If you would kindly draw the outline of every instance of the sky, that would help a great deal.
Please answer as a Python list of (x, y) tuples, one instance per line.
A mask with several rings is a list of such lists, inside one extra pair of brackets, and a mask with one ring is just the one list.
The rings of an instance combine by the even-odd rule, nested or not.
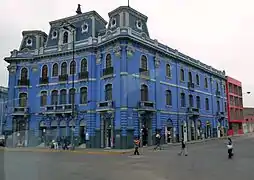
[[(254, 1), (252, 0), (167, 0), (130, 0), (130, 6), (135, 9), (148, 16), (148, 25), (150, 37), (173, 48), (220, 70), (225, 70), (227, 75), (241, 81), (243, 86), (244, 102), (244, 106), (254, 106), (254, 82), (251, 74), (254, 69), (254, 53), (252, 52), (254, 47)], [(96, 10), (104, 19), (108, 21), (108, 12), (122, 5), (127, 5), (128, 0), (64, 0), (0, 0), (0, 40), (1, 38), (0, 47), (0, 78), (0, 85), (4, 86), (8, 86), (8, 78), (7, 63), (2, 59), (10, 55), (10, 51), (19, 48), (22, 38), (22, 30), (42, 30), (48, 34), (50, 26), (49, 22), (57, 19), (74, 15), (77, 8), (77, 4), (81, 4), (82, 12)], [(250, 95), (245, 94), (249, 91)]]

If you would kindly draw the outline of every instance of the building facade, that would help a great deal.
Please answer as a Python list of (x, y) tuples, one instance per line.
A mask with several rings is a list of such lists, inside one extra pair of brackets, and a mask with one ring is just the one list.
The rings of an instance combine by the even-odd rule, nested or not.
[(254, 108), (250, 107), (244, 107), (243, 112), (244, 117), (244, 121), (246, 125), (246, 129), (245, 133), (249, 133), (254, 132)]
[(49, 140), (64, 136), (69, 137), (73, 134), (77, 144), (86, 144), (86, 147), (97, 148), (133, 148), (133, 138), (141, 137), (143, 144), (151, 145), (155, 143), (155, 133), (160, 131), (166, 143), (169, 131), (171, 135), (170, 141), (175, 142), (183, 138), (187, 141), (204, 138), (217, 137), (223, 135), (227, 127), (227, 117), (225, 113), (226, 94), (225, 89), (225, 73), (179, 52), (150, 38), (147, 23), (147, 17), (130, 7), (122, 6), (109, 13), (109, 22), (106, 27), (107, 22), (95, 11), (84, 13), (79, 12), (77, 15), (50, 22), (50, 31), (48, 35), (41, 31), (24, 31), (20, 49), (12, 51), (11, 56), (5, 59), (9, 64), (9, 99), (18, 99), (18, 101), (10, 101), (8, 115), (8, 127), (10, 132), (23, 131), (23, 134), (18, 136), (26, 140), (27, 144), (32, 143), (38, 137)]
[(8, 88), (4, 87), (1, 86), (0, 89), (0, 134), (1, 136), (4, 132), (4, 127), (6, 122), (7, 112), (6, 113), (7, 108), (8, 94)]
[(241, 134), (243, 134), (246, 127), (244, 120), (243, 111), (243, 105), (242, 90), (242, 86), (241, 82), (231, 77), (227, 76), (227, 85), (226, 89), (227, 93), (227, 97), (228, 103), (227, 101), (228, 111), (228, 118), (229, 126), (228, 135)]

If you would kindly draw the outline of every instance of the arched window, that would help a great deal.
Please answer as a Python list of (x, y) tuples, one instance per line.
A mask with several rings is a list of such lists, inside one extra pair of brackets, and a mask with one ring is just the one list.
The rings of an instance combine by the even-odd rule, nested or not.
[(191, 95), (189, 95), (189, 106), (192, 107), (193, 107), (193, 103), (194, 105), (193, 100), (193, 96)]
[(219, 91), (219, 84), (220, 83), (216, 82), (216, 90)]
[(209, 99), (207, 97), (205, 100), (205, 106), (206, 110), (209, 110)]
[(22, 68), (21, 71), (21, 80), (27, 80), (28, 78), (28, 72), (27, 68)]
[(70, 66), (70, 74), (75, 74), (76, 72), (76, 62), (75, 61), (71, 61)]
[(53, 105), (57, 105), (58, 103), (58, 91), (57, 90), (53, 90), (51, 93), (51, 104)]
[(67, 73), (67, 63), (65, 62), (64, 61), (61, 65), (61, 75), (66, 75)]
[(200, 106), (200, 97), (198, 96), (196, 96), (196, 102), (197, 108), (200, 108), (201, 104)]
[(167, 77), (171, 77), (171, 68), (170, 64), (167, 64), (166, 67), (166, 75)]
[(181, 102), (181, 107), (185, 107), (186, 106), (185, 103), (186, 105), (185, 95), (186, 94), (182, 93), (180, 94)]
[(69, 90), (69, 104), (70, 104), (74, 103), (75, 105), (75, 98), (76, 90), (72, 88), (72, 89)]
[(63, 35), (63, 44), (69, 43), (68, 42), (68, 32), (65, 31)]
[(105, 100), (108, 101), (112, 100), (113, 99), (112, 96), (112, 84), (107, 84), (105, 87)]
[(66, 89), (62, 89), (60, 92), (60, 104), (67, 104), (67, 90)]
[(87, 72), (88, 71), (87, 60), (86, 59), (82, 59), (81, 63), (80, 72)]
[(80, 104), (86, 104), (87, 102), (87, 87), (82, 87), (80, 90)]
[(189, 82), (192, 83), (192, 73), (190, 72), (188, 72)]
[(197, 73), (196, 75), (196, 84), (199, 85), (200, 85), (199, 75)]
[(148, 66), (147, 57), (144, 55), (142, 55), (141, 58), (141, 69), (147, 71), (148, 70)]
[(183, 81), (185, 80), (184, 71), (184, 69), (181, 69), (180, 72), (180, 80)]
[(172, 94), (170, 90), (166, 90), (166, 105), (172, 106)]
[(208, 81), (206, 77), (205, 78), (205, 83), (204, 81), (205, 87), (206, 88), (208, 88)]
[(220, 101), (217, 101), (217, 112), (220, 112)]
[(27, 93), (20, 93), (19, 96), (19, 106), (22, 107), (26, 107), (27, 105)]
[(148, 96), (148, 86), (143, 84), (141, 87), (141, 101), (148, 101), (149, 97)]
[(44, 79), (48, 77), (48, 69), (47, 65), (43, 65), (42, 70), (42, 79)]
[(56, 62), (53, 66), (52, 76), (54, 76), (52, 77), (58, 76), (58, 64)]
[(112, 61), (111, 54), (107, 54), (106, 57), (106, 68), (108, 68), (112, 67)]
[(41, 97), (40, 103), (41, 107), (42, 107), (46, 105), (47, 105), (47, 91), (42, 91), (41, 94), (40, 99)]

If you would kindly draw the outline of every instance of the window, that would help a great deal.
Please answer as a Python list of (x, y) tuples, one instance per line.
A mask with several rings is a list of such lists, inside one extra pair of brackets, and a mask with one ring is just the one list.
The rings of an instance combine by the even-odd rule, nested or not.
[(200, 97), (198, 96), (196, 96), (196, 104), (197, 108), (200, 108), (201, 106), (200, 104), (201, 100), (200, 102)]
[(172, 106), (172, 94), (170, 90), (166, 90), (166, 105)]
[(226, 111), (227, 113), (227, 102), (224, 102), (225, 113)]
[(166, 66), (166, 75), (167, 77), (171, 77), (171, 67), (168, 63)]
[(27, 105), (27, 93), (20, 93), (19, 96), (19, 106), (22, 107), (26, 107)]
[(112, 100), (112, 84), (107, 84), (105, 87), (105, 100), (108, 101)]
[(216, 90), (219, 91), (219, 84), (220, 83), (216, 82)]
[(205, 106), (206, 110), (209, 110), (209, 99), (207, 97), (205, 100)]
[(68, 42), (68, 32), (65, 31), (63, 35), (63, 44), (69, 43)]
[(180, 71), (180, 80), (183, 81), (185, 80), (184, 74), (184, 70), (182, 68)]
[(52, 77), (58, 76), (58, 64), (56, 62), (53, 66), (52, 76), (54, 76)]
[(106, 57), (106, 68), (108, 68), (112, 67), (112, 59), (110, 54), (107, 54)]
[(48, 77), (48, 69), (47, 65), (43, 65), (42, 70), (42, 78), (44, 79)]
[(220, 101), (217, 101), (217, 112), (220, 112)]
[(142, 55), (141, 58), (141, 69), (148, 71), (146, 70), (148, 70), (148, 66), (147, 57), (144, 55)]
[(61, 65), (61, 75), (66, 75), (67, 73), (67, 63), (65, 62), (64, 61)]
[(58, 103), (58, 91), (57, 90), (53, 90), (51, 94), (51, 104), (53, 105), (57, 105)]
[(76, 62), (75, 61), (71, 61), (70, 66), (70, 74), (75, 74), (76, 72)]
[(80, 104), (86, 104), (87, 102), (87, 87), (82, 87), (80, 90)]
[(21, 71), (21, 80), (27, 80), (28, 78), (28, 72), (27, 68), (22, 68)]
[(41, 97), (40, 103), (41, 107), (42, 107), (46, 105), (47, 105), (47, 92), (46, 91), (42, 91), (41, 94), (40, 99)]
[(141, 87), (141, 101), (148, 101), (148, 86), (143, 84)]
[(180, 96), (181, 98), (181, 107), (185, 107), (186, 102), (185, 98), (185, 94), (183, 93), (182, 92)]
[(88, 71), (87, 60), (86, 59), (82, 59), (81, 63), (81, 67), (80, 72), (87, 72)]
[(190, 72), (188, 73), (189, 81), (191, 84), (192, 82), (192, 73)]
[(208, 88), (208, 81), (206, 77), (205, 76), (204, 82), (205, 80), (204, 84), (205, 88)]
[(196, 84), (199, 85), (200, 85), (199, 75), (197, 73), (196, 75)]
[(62, 89), (60, 92), (60, 104), (67, 104), (67, 90), (66, 89)]
[(193, 96), (191, 95), (189, 95), (189, 106), (192, 107), (193, 107), (193, 103), (194, 105), (193, 100)]
[(223, 86), (223, 91), (225, 95), (226, 93), (226, 89), (224, 84)]
[(71, 103), (75, 104), (75, 96), (76, 90), (72, 88), (72, 89), (69, 90), (69, 104), (73, 104)]

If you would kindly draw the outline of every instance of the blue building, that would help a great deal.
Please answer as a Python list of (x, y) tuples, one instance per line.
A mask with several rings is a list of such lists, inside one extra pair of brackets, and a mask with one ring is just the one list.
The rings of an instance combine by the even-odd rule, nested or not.
[(83, 13), (78, 9), (76, 15), (50, 22), (50, 31), (48, 35), (41, 31), (23, 31), (23, 38), (19, 50), (13, 50), (10, 57), (4, 58), (9, 64), (9, 91), (8, 98), (13, 100), (9, 102), (8, 120), (6, 128), (11, 132), (19, 132), (19, 138), (25, 140), (26, 144), (39, 143), (37, 139), (49, 140), (64, 137), (74, 136), (76, 144), (84, 144), (90, 148), (133, 148), (133, 139), (140, 136), (144, 144), (151, 145), (155, 143), (155, 132), (160, 132), (165, 143), (170, 133), (171, 141), (176, 142), (183, 138), (187, 141), (203, 138), (218, 137), (227, 129), (225, 83), (225, 73), (179, 52), (150, 38), (147, 23), (148, 18), (131, 7), (122, 6), (109, 13), (109, 24), (95, 11)]
[(4, 132), (4, 126), (6, 122), (6, 118), (7, 112), (6, 113), (7, 108), (8, 94), (8, 88), (4, 87), (1, 86), (0, 89), (0, 134), (1, 136)]

